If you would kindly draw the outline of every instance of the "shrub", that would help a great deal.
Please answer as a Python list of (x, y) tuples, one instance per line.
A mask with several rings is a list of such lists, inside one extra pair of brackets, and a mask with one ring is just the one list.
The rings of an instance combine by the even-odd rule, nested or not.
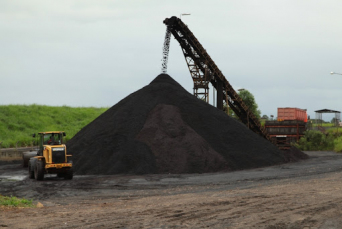
[(306, 131), (304, 137), (301, 138), (296, 145), (299, 149), (307, 151), (324, 150), (333, 150), (335, 145), (334, 136), (331, 134), (323, 134), (323, 133), (319, 131), (309, 130), (310, 131)]

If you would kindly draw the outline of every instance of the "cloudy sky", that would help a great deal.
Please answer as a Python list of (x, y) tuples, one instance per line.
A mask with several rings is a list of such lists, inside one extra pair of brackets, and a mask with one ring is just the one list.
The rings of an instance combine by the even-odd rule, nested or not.
[[(33, 0), (0, 0), (0, 105), (15, 104), (41, 104), (55, 106), (92, 107), (110, 107), (131, 93), (148, 84), (161, 72), (162, 49), (166, 27), (163, 23), (163, 19), (185, 13), (192, 15), (181, 17), (235, 89), (244, 88), (250, 91), (254, 95), (262, 114), (276, 115), (277, 107), (296, 107), (306, 109), (314, 119), (316, 110), (326, 108), (342, 111), (342, 75), (330, 75), (331, 71), (342, 73), (342, 1), (334, 0), (319, 1), (315, 0), (241, 0), (237, 1), (229, 0), (186, 0), (161, 1), (153, 0)], [(179, 44), (172, 37), (168, 67), (168, 74), (181, 84), (185, 89), (192, 93), (193, 84)]]

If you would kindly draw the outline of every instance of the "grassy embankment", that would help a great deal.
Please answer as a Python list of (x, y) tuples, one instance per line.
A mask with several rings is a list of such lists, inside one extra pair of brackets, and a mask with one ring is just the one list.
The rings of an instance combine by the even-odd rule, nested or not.
[(85, 126), (95, 119), (109, 108), (79, 107), (75, 108), (66, 106), (58, 107), (39, 105), (4, 105), (0, 107), (0, 136), (1, 148), (31, 146), (33, 141), (32, 134), (45, 131), (66, 131), (66, 140), (70, 139)]

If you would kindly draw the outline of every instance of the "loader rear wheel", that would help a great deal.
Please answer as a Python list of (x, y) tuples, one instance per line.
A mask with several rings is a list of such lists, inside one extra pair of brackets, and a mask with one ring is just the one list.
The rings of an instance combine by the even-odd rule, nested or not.
[(28, 169), (29, 177), (30, 179), (34, 179), (35, 178), (34, 173), (34, 171), (31, 165), (31, 162), (29, 162), (28, 165)]
[(36, 165), (34, 169), (34, 175), (36, 180), (43, 180), (44, 178), (44, 165), (43, 161), (38, 160), (36, 163)]

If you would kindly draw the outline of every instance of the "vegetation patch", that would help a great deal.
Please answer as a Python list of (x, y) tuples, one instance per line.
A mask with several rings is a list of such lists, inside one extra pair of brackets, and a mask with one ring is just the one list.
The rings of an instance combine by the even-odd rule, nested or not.
[(7, 197), (9, 196), (4, 196), (0, 195), (0, 206), (3, 207), (32, 207), (34, 206), (32, 202), (33, 202), (32, 200), (28, 200), (23, 198), (18, 198), (13, 196)]
[(319, 131), (313, 130), (306, 131), (304, 137), (301, 138), (295, 146), (301, 150), (308, 151), (329, 151), (342, 152), (342, 135), (341, 128), (334, 128), (329, 130), (325, 133), (323, 133)]

